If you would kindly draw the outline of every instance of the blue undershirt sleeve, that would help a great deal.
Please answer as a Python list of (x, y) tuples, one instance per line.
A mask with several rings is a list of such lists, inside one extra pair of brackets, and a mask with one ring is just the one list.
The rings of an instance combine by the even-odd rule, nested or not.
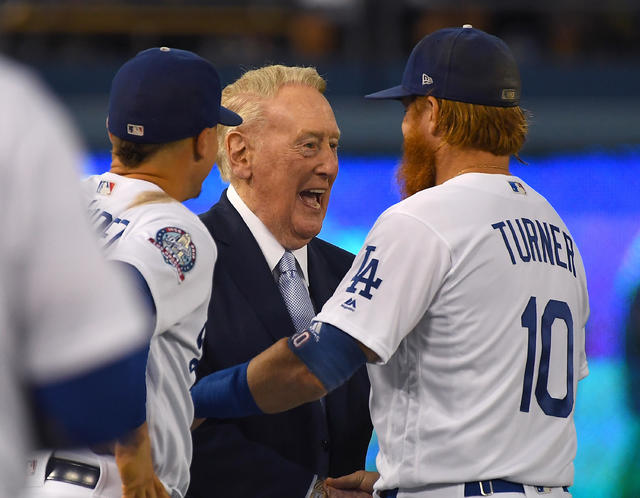
[(309, 369), (321, 382), (325, 388), (329, 392), (346, 382), (356, 371), (359, 367), (366, 363), (366, 356), (355, 339), (331, 324), (315, 321), (308, 329), (293, 335), (288, 341), (288, 345), (291, 350)]
[(53, 383), (34, 387), (33, 393), (34, 410), (42, 446), (66, 446), (91, 445), (112, 440), (141, 425), (146, 419), (146, 398), (145, 375), (148, 345), (141, 349), (105, 366), (76, 377)]
[(247, 380), (247, 370), (249, 362), (212, 373), (199, 380), (191, 389), (191, 394), (194, 405), (194, 418), (234, 418), (260, 414), (264, 413), (257, 405), (250, 391)]
[[(289, 347), (322, 383), (329, 392), (350, 378), (360, 366), (366, 363), (366, 356), (354, 339), (332, 325), (316, 322), (309, 330), (293, 335), (288, 342)], [(247, 381), (247, 370), (249, 362), (215, 372), (201, 379), (192, 387), (191, 392), (196, 418), (231, 418), (249, 416), (263, 413), (257, 405), (250, 391)]]

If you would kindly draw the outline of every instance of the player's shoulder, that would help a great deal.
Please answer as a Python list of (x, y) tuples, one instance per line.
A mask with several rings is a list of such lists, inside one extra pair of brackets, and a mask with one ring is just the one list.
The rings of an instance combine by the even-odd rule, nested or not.
[(100, 175), (90, 176), (83, 181), (87, 193), (95, 199), (102, 200), (105, 206), (114, 206), (120, 216), (127, 219), (139, 228), (147, 225), (170, 224), (176, 224), (194, 231), (208, 233), (200, 219), (183, 204), (171, 197), (158, 186), (150, 182), (106, 172)]
[(400, 216), (412, 218), (417, 222), (422, 223), (426, 222), (444, 209), (448, 204), (452, 202), (452, 197), (437, 186), (416, 193), (402, 200), (386, 209), (379, 217), (380, 221)]
[(117, 215), (120, 219), (120, 223), (126, 223), (127, 228), (122, 236), (123, 240), (141, 235), (147, 238), (163, 239), (167, 237), (189, 239), (197, 248), (200, 254), (209, 253), (215, 258), (215, 244), (210, 234), (198, 216), (181, 203), (172, 198), (156, 185), (143, 181), (108, 173), (87, 179), (88, 185), (94, 198), (102, 198), (103, 204), (107, 209), (114, 207), (113, 215)]
[(214, 245), (214, 242), (209, 232), (198, 216), (181, 203), (171, 198), (160, 198), (163, 194), (159, 194), (158, 198), (154, 200), (151, 195), (149, 200), (133, 206), (129, 208), (125, 214), (130, 218), (134, 220), (137, 227), (140, 228), (144, 226), (157, 229), (174, 228), (188, 233), (193, 237), (197, 237), (207, 244)]

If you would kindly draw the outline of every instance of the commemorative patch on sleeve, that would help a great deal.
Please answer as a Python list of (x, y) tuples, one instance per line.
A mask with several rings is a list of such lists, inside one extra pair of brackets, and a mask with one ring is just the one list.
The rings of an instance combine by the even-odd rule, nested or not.
[(185, 277), (185, 273), (191, 270), (195, 264), (196, 260), (196, 248), (189, 233), (177, 227), (165, 227), (157, 231), (155, 238), (149, 238), (148, 240), (161, 251), (164, 261), (176, 270), (180, 282), (184, 281)]

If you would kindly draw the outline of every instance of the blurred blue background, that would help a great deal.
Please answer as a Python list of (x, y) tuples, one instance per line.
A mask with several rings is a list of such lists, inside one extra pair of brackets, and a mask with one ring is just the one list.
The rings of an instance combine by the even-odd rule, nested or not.
[[(355, 253), (372, 223), (383, 210), (399, 199), (393, 175), (400, 152), (402, 107), (394, 102), (364, 102), (362, 95), (399, 83), (408, 52), (420, 38), (436, 29), (468, 23), (502, 37), (514, 51), (523, 79), (522, 106), (531, 112), (530, 133), (521, 155), (530, 165), (513, 164), (512, 170), (548, 198), (563, 216), (581, 250), (587, 272), (592, 311), (586, 336), (591, 375), (580, 383), (575, 415), (578, 434), (576, 482), (572, 489), (574, 497), (640, 497), (640, 413), (640, 385), (627, 372), (639, 368), (637, 357), (625, 356), (625, 326), (630, 297), (640, 284), (640, 59), (640, 3), (636, 0), (459, 0), (201, 0), (0, 0), (0, 51), (33, 67), (68, 107), (90, 152), (85, 173), (102, 171), (109, 167), (108, 142), (104, 128), (110, 82), (118, 67), (141, 49), (164, 45), (193, 50), (217, 64), (223, 83), (231, 82), (246, 69), (272, 63), (315, 65), (328, 82), (327, 93), (342, 131), (340, 171), (321, 236)], [(216, 201), (223, 187), (215, 171), (207, 180), (202, 195), (187, 205), (198, 214)], [(376, 444), (373, 439), (367, 466), (373, 468)]]

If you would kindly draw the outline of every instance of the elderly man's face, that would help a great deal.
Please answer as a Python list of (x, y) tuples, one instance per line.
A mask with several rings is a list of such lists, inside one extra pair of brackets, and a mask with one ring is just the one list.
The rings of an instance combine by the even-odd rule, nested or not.
[(287, 85), (279, 90), (278, 94), (265, 104), (265, 122), (256, 129), (256, 145), (252, 159), (252, 175), (249, 181), (249, 191), (245, 201), (283, 246), (288, 249), (295, 249), (303, 246), (321, 231), (329, 200), (331, 188), (338, 172), (337, 148), (340, 133), (331, 107), (322, 94), (315, 89), (304, 85)]

